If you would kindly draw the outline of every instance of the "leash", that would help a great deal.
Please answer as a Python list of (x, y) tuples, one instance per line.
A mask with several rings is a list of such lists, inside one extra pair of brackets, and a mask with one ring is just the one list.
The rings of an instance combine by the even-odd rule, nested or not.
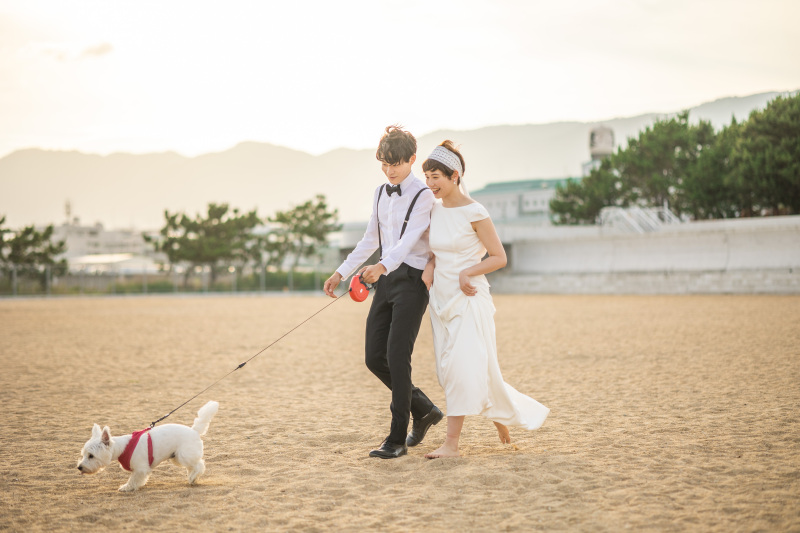
[(246, 365), (250, 361), (271, 347), (285, 337), (320, 313), (328, 307), (340, 300), (348, 291), (339, 296), (331, 302), (330, 302), (312, 315), (277, 339), (248, 359), (207, 387), (165, 415), (151, 423), (149, 427), (152, 428), (158, 423), (162, 421), (196, 398), (204, 393), (229, 376)]

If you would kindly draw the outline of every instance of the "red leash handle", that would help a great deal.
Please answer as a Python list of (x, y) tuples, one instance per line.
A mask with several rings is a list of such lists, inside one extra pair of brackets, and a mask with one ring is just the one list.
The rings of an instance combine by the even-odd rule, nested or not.
[(375, 284), (369, 284), (363, 281), (362, 276), (353, 276), (350, 283), (349, 292), (351, 299), (357, 302), (362, 302), (366, 300), (369, 294), (369, 290), (373, 288)]

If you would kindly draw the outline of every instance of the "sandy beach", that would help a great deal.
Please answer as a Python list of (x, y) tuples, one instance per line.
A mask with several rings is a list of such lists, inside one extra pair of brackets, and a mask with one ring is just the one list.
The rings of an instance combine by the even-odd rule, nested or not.
[[(323, 296), (173, 296), (0, 300), (0, 393), (4, 421), (0, 437), (0, 531), (146, 530), (247, 531), (254, 530), (539, 531), (800, 531), (800, 296), (496, 296), (499, 361), (507, 382), (551, 408), (551, 415), (538, 432), (511, 428), (512, 445), (502, 445), (490, 420), (468, 416), (462, 439), (462, 459), (426, 460), (423, 455), (441, 444), (446, 424), (435, 425), (424, 443), (397, 460), (370, 459), (366, 454), (388, 434), (390, 393), (363, 365), (364, 322), (369, 306), (343, 298), (167, 420), (190, 425), (199, 407), (211, 399), (221, 403), (205, 439), (207, 471), (196, 486), (188, 486), (184, 469), (164, 462), (140, 491), (126, 495), (116, 490), (128, 477), (115, 463), (96, 476), (81, 476), (75, 466), (93, 423), (109, 425), (114, 436), (141, 429), (218, 379), (331, 301)], [(435, 375), (429, 320), (426, 315), (413, 358), (413, 379), (440, 407), (446, 405)]]

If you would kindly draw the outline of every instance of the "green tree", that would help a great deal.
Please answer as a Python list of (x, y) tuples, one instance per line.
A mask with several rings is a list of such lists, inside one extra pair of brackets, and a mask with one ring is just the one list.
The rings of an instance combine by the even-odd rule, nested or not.
[(683, 183), (683, 188), (680, 192), (681, 201), (684, 211), (696, 220), (703, 219), (730, 218), (740, 216), (740, 201), (739, 186), (733, 173), (733, 158), (739, 143), (741, 126), (734, 117), (731, 123), (716, 135), (714, 143), (706, 147), (691, 169)]
[(691, 212), (695, 200), (686, 196), (686, 183), (700, 178), (699, 162), (703, 154), (713, 146), (716, 136), (710, 123), (702, 121), (695, 125), (689, 123), (688, 111), (684, 111), (673, 118), (658, 120), (640, 133), (638, 137), (628, 139), (628, 146), (624, 149), (620, 148), (588, 176), (580, 181), (571, 180), (564, 186), (557, 186), (555, 196), (550, 204), (554, 222), (558, 224), (589, 224), (594, 223), (603, 207), (616, 206), (668, 207), (678, 215)]
[(251, 239), (245, 242), (244, 256), (248, 262), (252, 264), (259, 270), (268, 266), (272, 266), (279, 268), (288, 253), (288, 246), (278, 230), (271, 230), (262, 234), (255, 234), (251, 235)]
[(742, 216), (790, 214), (800, 214), (800, 93), (791, 97), (778, 97), (770, 102), (764, 110), (752, 112), (747, 122), (742, 125), (739, 142), (733, 157), (733, 179), (737, 186)]
[(17, 231), (4, 228), (6, 218), (4, 215), (0, 220), (0, 263), (6, 275), (15, 270), (17, 275), (39, 280), (43, 289), (47, 283), (47, 271), (49, 267), (53, 275), (63, 275), (67, 270), (67, 263), (66, 259), (57, 260), (56, 257), (66, 252), (66, 245), (65, 241), (52, 242), (54, 227), (50, 224), (42, 231), (38, 231), (33, 225), (27, 226)]
[(4, 214), (0, 219), (0, 266), (3, 266), (5, 262), (6, 246), (6, 235), (12, 233), (12, 230), (3, 227), (7, 218)]
[(557, 189), (551, 204), (554, 222), (558, 224), (593, 223), (603, 207), (635, 205), (657, 207), (666, 205), (677, 214), (699, 219), (786, 214), (800, 214), (800, 93), (790, 97), (777, 97), (763, 111), (754, 111), (745, 123), (735, 121), (716, 134), (708, 122), (689, 123), (687, 111), (671, 119), (657, 121), (628, 142), (627, 148), (619, 150), (582, 181), (571, 181)]
[(334, 209), (330, 212), (324, 195), (317, 195), (314, 199), (308, 201), (289, 210), (277, 213), (268, 220), (278, 227), (274, 235), (273, 244), (280, 251), (279, 255), (284, 257), (288, 254), (293, 255), (292, 272), (296, 267), (303, 257), (310, 257), (318, 253), (320, 248), (326, 244), (328, 234), (341, 228), (338, 222), (338, 210)]
[(591, 170), (590, 175), (580, 180), (569, 179), (564, 185), (557, 185), (555, 195), (550, 204), (553, 221), (557, 224), (594, 224), (602, 208), (608, 206), (623, 205), (622, 182), (615, 169), (611, 168), (611, 159), (606, 159), (601, 164), (600, 168)]
[(186, 283), (194, 267), (205, 266), (210, 267), (212, 284), (216, 277), (219, 264), (244, 263), (255, 258), (256, 253), (255, 249), (260, 241), (258, 237), (253, 235), (253, 229), (262, 223), (255, 210), (240, 215), (239, 209), (230, 209), (228, 204), (209, 203), (207, 213), (191, 218), (182, 213), (171, 213), (165, 210), (165, 224), (157, 237), (143, 235), (144, 239), (153, 245), (156, 250), (166, 254), (171, 267), (181, 263), (190, 265), (184, 276), (184, 283)]
[(612, 165), (620, 175), (625, 204), (653, 207), (667, 206), (679, 216), (687, 211), (688, 207), (684, 192), (684, 183), (697, 173), (697, 163), (703, 152), (714, 144), (715, 134), (710, 122), (701, 121), (696, 125), (689, 124), (689, 111), (683, 111), (673, 118), (656, 121), (652, 127), (647, 127), (636, 139), (630, 139), (627, 148), (619, 151), (612, 157)]

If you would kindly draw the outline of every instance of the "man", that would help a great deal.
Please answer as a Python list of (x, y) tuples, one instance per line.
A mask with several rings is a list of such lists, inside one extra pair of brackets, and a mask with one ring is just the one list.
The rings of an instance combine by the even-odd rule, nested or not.
[[(419, 444), (431, 426), (439, 422), (444, 415), (411, 380), (411, 354), (428, 301), (428, 289), (421, 277), (430, 255), (427, 236), (431, 209), (435, 200), (433, 194), (410, 170), (416, 158), (416, 141), (412, 134), (395, 126), (389, 126), (380, 140), (376, 155), (389, 182), (380, 186), (374, 193), (372, 204), (373, 210), (364, 236), (338, 269), (324, 284), (325, 293), (334, 298), (333, 292), (342, 279), (349, 276), (379, 248), (381, 257), (377, 264), (363, 267), (358, 273), (366, 283), (377, 283), (366, 325), (365, 360), (367, 366), (392, 392), (390, 433), (378, 449), (372, 450), (369, 456), (387, 459), (407, 454), (407, 447)], [(414, 416), (412, 430), (407, 436), (410, 416)]]

